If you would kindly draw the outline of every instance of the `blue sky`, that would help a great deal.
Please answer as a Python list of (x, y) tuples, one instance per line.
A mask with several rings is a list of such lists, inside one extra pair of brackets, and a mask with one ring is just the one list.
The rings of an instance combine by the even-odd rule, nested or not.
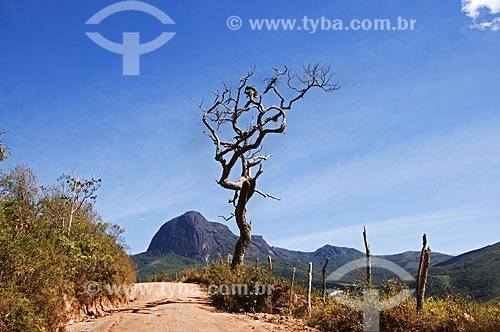
[[(342, 88), (331, 94), (312, 92), (289, 113), (286, 136), (270, 137), (264, 148), (274, 156), (267, 162), (260, 183), (261, 189), (282, 198), (282, 202), (255, 197), (248, 208), (254, 234), (262, 234), (270, 244), (301, 250), (313, 250), (325, 244), (362, 248), (362, 225), (367, 225), (374, 253), (381, 254), (419, 249), (421, 234), (427, 232), (432, 250), (455, 254), (500, 241), (500, 153), (499, 76), (500, 32), (495, 29), (500, 0), (435, 1), (367, 0), (307, 1), (146, 1), (168, 14), (177, 24), (165, 26), (143, 12), (122, 12), (109, 17), (100, 25), (90, 27), (84, 23), (99, 10), (117, 1), (0, 1), (0, 69), (0, 129), (9, 131), (4, 137), (14, 154), (1, 167), (27, 162), (40, 177), (41, 183), (53, 183), (61, 173), (103, 178), (96, 207), (105, 219), (124, 227), (131, 253), (143, 252), (162, 223), (189, 210), (200, 210), (209, 220), (222, 221), (218, 216), (230, 214), (226, 192), (215, 184), (220, 169), (213, 159), (213, 149), (190, 98), (210, 97), (209, 91), (218, 88), (221, 78), (232, 84), (255, 64), (257, 71), (255, 85), (262, 85), (263, 78), (272, 73), (271, 67), (286, 65), (295, 69), (309, 62), (330, 63)], [(248, 18), (280, 18), (301, 19), (305, 16), (346, 20), (402, 17), (418, 20), (413, 31), (251, 31)], [(122, 57), (98, 47), (84, 33), (93, 30), (119, 43), (123, 31), (140, 31), (142, 41), (150, 41), (166, 30), (177, 34), (165, 46), (141, 57), (141, 76), (122, 76)], [(226, 19), (234, 14), (242, 18), (244, 26), (235, 32), (227, 28)]]

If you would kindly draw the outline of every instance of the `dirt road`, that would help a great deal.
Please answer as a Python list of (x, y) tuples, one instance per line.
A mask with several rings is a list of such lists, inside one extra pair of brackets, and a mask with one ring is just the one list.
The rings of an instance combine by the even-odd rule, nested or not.
[(218, 312), (208, 304), (208, 295), (198, 285), (192, 284), (170, 283), (145, 283), (134, 285), (134, 291), (138, 299), (128, 306), (108, 316), (70, 325), (68, 329), (72, 332), (177, 332), (181, 331), (192, 332), (245, 332), (276, 331), (276, 325), (259, 321), (243, 315), (236, 315)]

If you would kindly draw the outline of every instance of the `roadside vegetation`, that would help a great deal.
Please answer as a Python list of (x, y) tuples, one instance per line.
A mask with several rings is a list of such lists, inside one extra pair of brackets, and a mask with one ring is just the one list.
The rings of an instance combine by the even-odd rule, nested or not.
[[(220, 309), (232, 312), (249, 313), (261, 312), (296, 318), (307, 321), (309, 325), (321, 331), (344, 332), (363, 332), (362, 319), (362, 313), (337, 302), (330, 296), (326, 296), (324, 301), (320, 290), (312, 289), (312, 308), (308, 312), (307, 297), (307, 289), (300, 285), (295, 285), (291, 293), (291, 281), (284, 278), (277, 278), (263, 266), (245, 265), (232, 270), (229, 264), (214, 262), (206, 267), (195, 277), (193, 269), (189, 271), (191, 281), (196, 280), (209, 288), (212, 285), (239, 285), (236, 290), (241, 289), (241, 285), (246, 285), (251, 291), (245, 294), (234, 293), (226, 287), (212, 287), (223, 291), (215, 292), (211, 295), (214, 303)], [(396, 307), (381, 313), (380, 319), (381, 331), (394, 332), (488, 332), (500, 330), (500, 304), (495, 302), (487, 303), (480, 303), (468, 300), (459, 295), (450, 295), (443, 299), (429, 298), (425, 300), (424, 309), (418, 312), (416, 308), (416, 299), (412, 297)], [(381, 288), (381, 299), (389, 298), (394, 296), (407, 286), (392, 279), (385, 282)], [(272, 293), (261, 295), (256, 295), (255, 288), (256, 283), (262, 285), (272, 285)], [(355, 290), (347, 287), (343, 292), (354, 298), (362, 299), (362, 290)]]
[[(125, 245), (122, 236), (122, 230), (117, 226), (104, 222), (94, 209), (95, 193), (101, 180), (78, 180), (70, 176), (62, 176), (55, 185), (48, 187), (40, 186), (36, 176), (30, 168), (24, 165), (16, 165), (11, 170), (0, 170), (0, 331), (18, 332), (45, 331), (64, 331), (64, 327), (72, 315), (76, 314), (92, 302), (105, 300), (110, 304), (125, 300), (125, 294), (90, 294), (85, 288), (91, 280), (99, 285), (110, 284), (125, 284), (134, 282), (134, 269), (131, 261), (124, 249)], [(0, 144), (3, 160), (5, 148)]]

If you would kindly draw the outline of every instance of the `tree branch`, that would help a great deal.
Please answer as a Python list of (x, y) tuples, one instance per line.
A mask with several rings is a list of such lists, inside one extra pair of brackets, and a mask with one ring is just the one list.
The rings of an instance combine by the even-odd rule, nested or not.
[(255, 192), (266, 198), (270, 198), (276, 200), (281, 201), (281, 198), (268, 194), (263, 192), (258, 189), (255, 189)]

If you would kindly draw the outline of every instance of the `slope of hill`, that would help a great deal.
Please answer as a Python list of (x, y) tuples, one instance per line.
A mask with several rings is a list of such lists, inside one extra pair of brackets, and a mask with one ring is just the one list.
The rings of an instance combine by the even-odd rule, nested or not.
[[(385, 255), (380, 257), (391, 261), (402, 267), (404, 269), (411, 273), (416, 272), (418, 269), (419, 262), (421, 253), (418, 251), (408, 251), (403, 253), (391, 255)], [(431, 257), (431, 266), (435, 266), (452, 258), (453, 256), (448, 255), (437, 252), (432, 252)]]
[(476, 250), (454, 257), (435, 266), (430, 269), (430, 277), (429, 288), (431, 294), (441, 294), (444, 292), (460, 292), (467, 296), (480, 300), (491, 300), (496, 298), (500, 298), (500, 242), (495, 244)]

